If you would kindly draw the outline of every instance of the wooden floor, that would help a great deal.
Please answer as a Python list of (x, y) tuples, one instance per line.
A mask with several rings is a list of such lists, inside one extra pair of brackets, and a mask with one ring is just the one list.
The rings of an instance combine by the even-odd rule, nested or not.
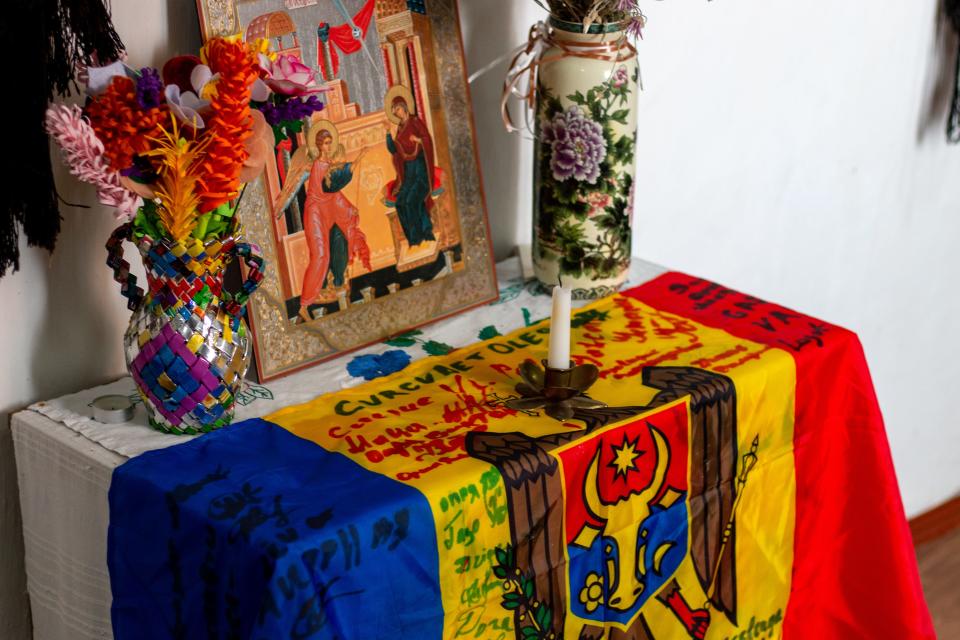
[(941, 640), (960, 639), (960, 528), (953, 531), (935, 540), (919, 545), (917, 549), (919, 568), (925, 594), (937, 633), (937, 637)]

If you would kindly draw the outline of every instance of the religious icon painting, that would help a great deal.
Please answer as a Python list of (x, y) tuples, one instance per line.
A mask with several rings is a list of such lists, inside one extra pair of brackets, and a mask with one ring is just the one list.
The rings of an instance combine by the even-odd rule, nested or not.
[(295, 135), (275, 146), (262, 179), (250, 184), (240, 198), (239, 214), (247, 241), (259, 244), (271, 268), (248, 307), (260, 381), (271, 379), (496, 299), (497, 289), (467, 84), (456, 0), (197, 0), (203, 38), (237, 34), (262, 48), (262, 66), (272, 67), (269, 85), (279, 93), (305, 84), (321, 103), (302, 121), (283, 114), (282, 101), (265, 111), (270, 126), (293, 126)]

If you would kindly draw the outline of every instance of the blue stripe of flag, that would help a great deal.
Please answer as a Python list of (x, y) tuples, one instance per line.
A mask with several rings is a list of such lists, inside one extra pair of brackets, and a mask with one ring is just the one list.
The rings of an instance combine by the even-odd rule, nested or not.
[(109, 494), (110, 512), (108, 559), (113, 597), (113, 628), (117, 640), (226, 638), (247, 639), (440, 639), (442, 634), (443, 615), (439, 590), (437, 538), (432, 514), (424, 496), (415, 489), (365, 469), (340, 454), (331, 453), (264, 420), (250, 420), (180, 445), (136, 457), (115, 470)]

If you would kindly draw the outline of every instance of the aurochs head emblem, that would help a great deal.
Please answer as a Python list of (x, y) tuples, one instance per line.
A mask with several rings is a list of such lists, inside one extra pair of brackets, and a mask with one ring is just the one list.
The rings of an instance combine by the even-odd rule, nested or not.
[(568, 575), (571, 611), (585, 620), (610, 621), (628, 625), (643, 605), (673, 576), (688, 550), (687, 470), (688, 419), (686, 404), (678, 403), (653, 416), (604, 430), (568, 449), (558, 452), (564, 466), (567, 488), (566, 536), (569, 559)]

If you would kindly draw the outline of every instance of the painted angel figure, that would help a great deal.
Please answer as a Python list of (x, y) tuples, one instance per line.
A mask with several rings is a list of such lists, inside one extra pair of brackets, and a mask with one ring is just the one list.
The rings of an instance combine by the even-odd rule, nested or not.
[(387, 124), (386, 145), (392, 156), (397, 179), (388, 186), (388, 201), (394, 203), (400, 223), (409, 246), (414, 246), (436, 239), (430, 214), (434, 206), (433, 195), (435, 164), (433, 140), (425, 122), (414, 112), (415, 106), (412, 94), (406, 87), (399, 85), (392, 88), (386, 96), (387, 118), (398, 127), (394, 136)]
[(305, 181), (307, 193), (303, 216), (303, 226), (310, 258), (303, 277), (299, 316), (305, 321), (310, 321), (309, 307), (318, 302), (331, 302), (336, 300), (336, 289), (347, 284), (347, 268), (358, 259), (368, 270), (372, 269), (366, 236), (360, 228), (358, 208), (343, 194), (343, 189), (353, 181), (355, 166), (367, 152), (365, 148), (353, 162), (342, 162), (343, 149), (339, 143), (339, 134), (333, 122), (322, 120), (312, 125), (307, 133), (308, 144), (298, 149), (291, 160), (290, 169), (282, 189), (275, 215), (279, 217)]

